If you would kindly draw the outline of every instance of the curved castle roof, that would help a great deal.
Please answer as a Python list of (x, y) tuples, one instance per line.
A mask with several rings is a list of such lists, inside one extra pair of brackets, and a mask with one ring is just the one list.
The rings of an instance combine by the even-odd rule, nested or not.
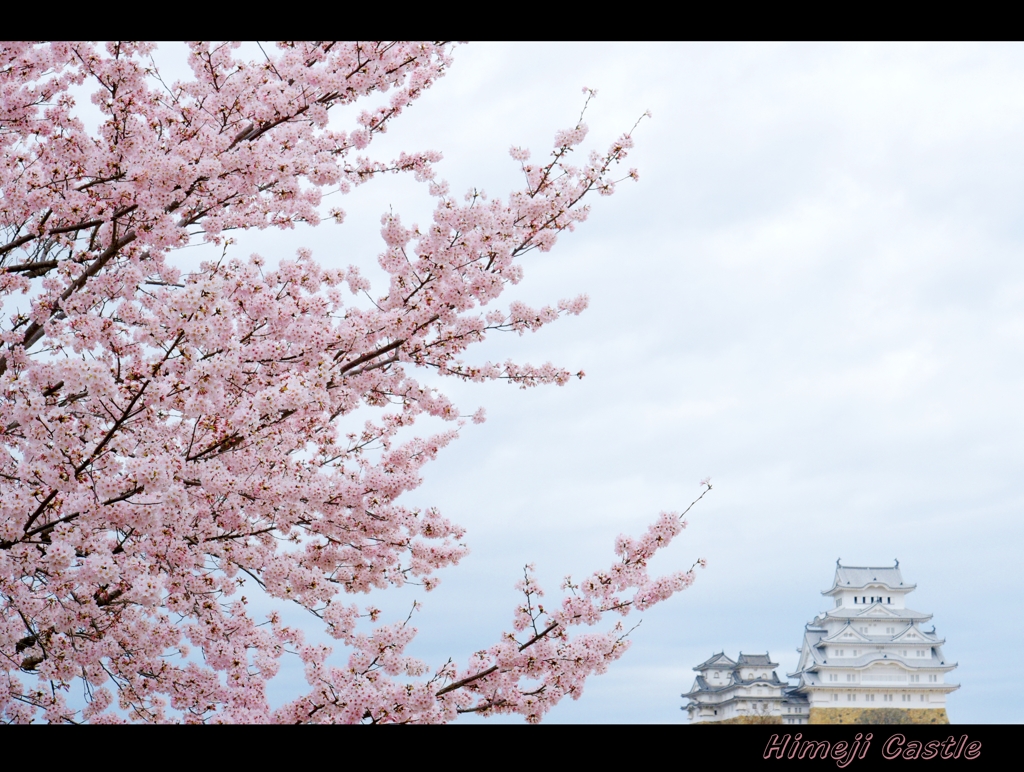
[(870, 585), (883, 586), (891, 591), (909, 592), (916, 588), (916, 585), (909, 585), (904, 583), (897, 561), (894, 567), (863, 567), (841, 566), (838, 560), (833, 585), (830, 589), (822, 592), (823, 595), (832, 595), (841, 590), (851, 590), (865, 588)]

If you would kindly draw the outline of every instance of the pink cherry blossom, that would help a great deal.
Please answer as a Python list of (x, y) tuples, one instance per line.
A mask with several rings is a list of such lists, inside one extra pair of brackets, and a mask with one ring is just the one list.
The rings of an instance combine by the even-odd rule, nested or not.
[[(628, 133), (576, 166), (569, 163), (587, 131), (583, 120), (556, 134), (555, 150), (541, 163), (520, 147), (510, 152), (523, 171), (523, 186), (500, 199), (472, 190), (462, 202), (435, 175), (433, 150), (380, 160), (363, 154), (451, 65), (451, 45), (422, 43), (285, 43), (252, 62), (236, 56), (238, 45), (196, 42), (189, 45), (190, 80), (164, 84), (150, 61), (150, 44), (10, 43), (0, 48), (0, 299), (13, 314), (0, 322), (0, 651), (0, 721), (248, 723), (277, 722), (445, 722), (463, 713), (516, 713), (536, 722), (563, 697), (580, 698), (586, 680), (625, 652), (627, 631), (616, 621), (593, 633), (577, 629), (660, 602), (693, 582), (693, 570), (649, 578), (647, 564), (684, 526), (677, 514), (662, 514), (641, 538), (618, 537), (613, 565), (563, 589), (565, 597), (546, 604), (530, 569), (518, 586), (524, 600), (512, 611), (511, 632), (465, 659), (431, 667), (405, 654), (416, 629), (351, 602), (349, 595), (416, 582), (428, 590), (467, 553), (463, 529), (436, 510), (407, 507), (402, 496), (420, 484), (423, 467), (457, 437), (465, 416), (445, 395), (417, 380), (421, 371), (469, 381), (505, 380), (524, 388), (567, 381), (574, 374), (556, 365), (465, 360), (465, 350), (495, 330), (532, 331), (586, 308), (586, 295), (538, 308), (497, 302), (506, 287), (522, 279), (521, 256), (548, 249), (588, 216), (586, 196), (612, 193), (633, 140)], [(230, 251), (230, 231), (319, 223), (324, 192), (346, 193), (385, 174), (411, 174), (436, 202), (428, 226), (406, 225), (397, 213), (382, 217), (379, 261), (388, 285), (372, 287), (356, 268), (327, 269), (308, 252), (239, 258)], [(303, 631), (252, 613), (246, 591), (302, 607), (336, 644), (307, 644)], [(269, 703), (266, 690), (286, 650), (299, 653), (308, 690), (284, 706)], [(185, 274), (174, 257), (195, 238), (225, 247), (224, 257)], [(104, 118), (93, 136), (75, 116), (72, 90), (85, 86)], [(345, 128), (328, 123), (333, 108), (358, 103), (367, 107)], [(424, 416), (440, 418), (452, 428), (431, 435), (402, 432)], [(338, 421), (358, 410), (372, 417), (346, 434)], [(68, 700), (72, 685), (87, 696), (84, 707)]]

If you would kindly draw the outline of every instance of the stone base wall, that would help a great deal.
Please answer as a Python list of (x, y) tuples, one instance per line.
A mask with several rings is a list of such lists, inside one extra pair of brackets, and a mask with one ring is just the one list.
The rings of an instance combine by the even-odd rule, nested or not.
[(810, 707), (809, 724), (950, 724), (945, 708), (931, 709), (869, 708), (822, 708)]

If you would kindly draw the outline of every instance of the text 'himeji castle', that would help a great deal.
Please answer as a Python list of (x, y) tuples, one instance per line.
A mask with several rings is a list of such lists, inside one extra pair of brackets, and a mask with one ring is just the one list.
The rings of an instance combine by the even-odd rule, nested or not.
[(835, 605), (806, 624), (797, 671), (788, 675), (796, 684), (781, 682), (769, 655), (740, 655), (736, 661), (721, 652), (694, 668), (699, 674), (690, 691), (683, 695), (691, 722), (778, 723), (947, 723), (946, 696), (960, 686), (947, 681), (947, 674), (957, 666), (946, 659), (941, 646), (946, 642), (937, 635), (934, 626), (928, 631), (921, 628), (933, 615), (908, 608), (904, 597), (917, 586), (904, 584), (897, 560), (894, 567), (842, 567), (838, 561), (832, 587), (821, 594), (832, 597)]

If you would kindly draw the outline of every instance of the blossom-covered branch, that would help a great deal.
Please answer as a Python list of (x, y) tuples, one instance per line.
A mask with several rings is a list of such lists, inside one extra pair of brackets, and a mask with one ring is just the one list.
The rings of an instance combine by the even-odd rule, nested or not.
[[(430, 590), (438, 572), (466, 555), (463, 530), (436, 511), (405, 507), (400, 496), (419, 485), (421, 468), (456, 437), (463, 416), (444, 395), (416, 380), (418, 367), (467, 381), (505, 379), (523, 386), (566, 382), (572, 373), (549, 364), (466, 363), (463, 352), (495, 330), (531, 331), (586, 307), (585, 295), (537, 310), (513, 301), (505, 311), (493, 306), (504, 289), (522, 279), (521, 256), (551, 249), (560, 233), (587, 219), (586, 195), (614, 191), (614, 171), (633, 145), (628, 133), (578, 165), (568, 163), (587, 133), (583, 122), (558, 135), (549, 161), (531, 166), (525, 150), (512, 149), (524, 172), (523, 187), (500, 200), (473, 193), (459, 202), (433, 174), (434, 151), (378, 161), (359, 154), (449, 68), (451, 49), (446, 43), (281, 43), (274, 55), (246, 61), (232, 44), (190, 43), (191, 80), (166, 84), (152, 62), (150, 44), (9, 44), (0, 49), (0, 299), (9, 310), (23, 293), (29, 307), (0, 324), (0, 596), (0, 719), (66, 721), (443, 721), (465, 712), (515, 711), (535, 719), (625, 650), (621, 630), (571, 637), (570, 628), (656, 602), (692, 582), (692, 572), (652, 581), (645, 575), (648, 557), (678, 533), (679, 519), (664, 515), (641, 541), (619, 540), (616, 565), (576, 586), (557, 612), (544, 612), (531, 576), (522, 585), (528, 608), (516, 616), (516, 631), (534, 630), (522, 644), (513, 634), (459, 670), (450, 663), (434, 673), (402, 652), (415, 633), (407, 622), (358, 633), (359, 609), (343, 596), (418, 581)], [(395, 213), (382, 217), (380, 265), (390, 278), (369, 309), (347, 302), (343, 292), (368, 293), (372, 288), (356, 268), (324, 268), (301, 248), (296, 259), (235, 258), (228, 253), (227, 231), (318, 223), (323, 189), (344, 192), (387, 172), (413, 173), (436, 203), (427, 229), (406, 228)], [(298, 630), (253, 618), (242, 587), (307, 608), (351, 652), (346, 668), (330, 665), (327, 648), (305, 644)], [(282, 708), (271, 707), (265, 689), (287, 647), (298, 647), (312, 691)], [(174, 251), (199, 239), (225, 245), (224, 256), (184, 275), (173, 263)], [(75, 116), (71, 90), (84, 84), (104, 117), (96, 137)], [(332, 107), (378, 100), (344, 130), (328, 125)], [(447, 431), (400, 440), (399, 433), (425, 415), (450, 422)], [(66, 694), (76, 682), (85, 688), (85, 706), (69, 704)]]

